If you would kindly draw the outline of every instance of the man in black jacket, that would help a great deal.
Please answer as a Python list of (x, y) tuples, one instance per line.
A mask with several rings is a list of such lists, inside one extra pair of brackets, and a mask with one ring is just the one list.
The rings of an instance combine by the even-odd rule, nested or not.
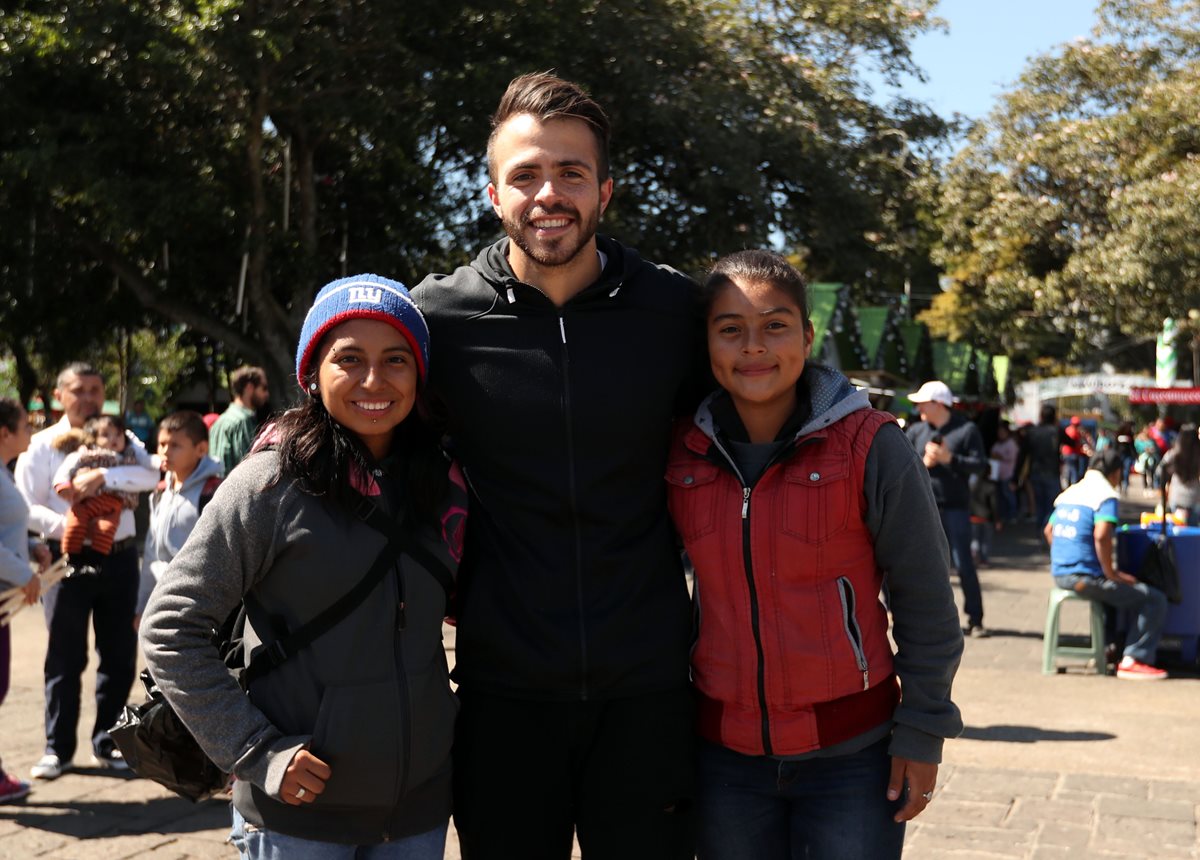
[(983, 624), (983, 602), (977, 571), (971, 554), (970, 503), (970, 477), (987, 475), (989, 464), (980, 432), (976, 425), (952, 410), (954, 399), (950, 388), (943, 382), (935, 380), (924, 383), (918, 391), (907, 396), (916, 406), (923, 420), (909, 426), (905, 433), (926, 465), (963, 594), (968, 634), (977, 638), (989, 635)]
[(449, 275), (431, 275), (413, 292), (431, 328), (431, 385), (449, 407), (453, 452), (464, 467), (473, 497), (460, 575), (455, 677), (462, 704), (455, 745), (455, 820), (465, 858), (568, 858), (575, 830), (585, 858), (692, 857), (692, 710), (688, 687), (689, 601), (665, 506), (664, 468), (672, 417), (685, 407), (702, 356), (700, 314), (692, 281), (595, 232), (614, 188), (608, 165), (608, 122), (603, 110), (574, 84), (539, 73), (512, 81), (492, 121), (488, 195), (508, 237), (483, 250), (475, 261)]

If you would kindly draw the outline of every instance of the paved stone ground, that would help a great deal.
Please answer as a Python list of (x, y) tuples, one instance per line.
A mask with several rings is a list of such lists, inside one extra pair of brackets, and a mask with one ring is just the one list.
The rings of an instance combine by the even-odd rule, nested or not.
[[(1041, 634), (1049, 585), (1045, 554), (1031, 525), (1013, 527), (996, 541), (991, 567), (981, 569), (990, 639), (969, 640), (954, 691), (967, 723), (963, 737), (948, 743), (934, 803), (909, 829), (905, 856), (922, 860), (1005, 858), (1127, 858), (1200, 858), (1200, 670), (1182, 664), (1168, 639), (1161, 658), (1173, 677), (1164, 683), (1130, 683), (1073, 668), (1054, 677), (1040, 674)], [(0, 808), (0, 859), (101, 860), (108, 858), (232, 858), (237, 855), (226, 842), (228, 815), (224, 803), (189, 804), (146, 782), (83, 767), (54, 782), (38, 784), (27, 802)], [(24, 776), (42, 751), (41, 669), (46, 636), (40, 613), (26, 609), (14, 621), (13, 685), (0, 713), (0, 747), (7, 767)], [(1084, 606), (1067, 605), (1063, 629), (1082, 634), (1086, 629)], [(86, 750), (94, 663), (86, 677), (80, 749)], [(1123, 517), (1134, 518), (1147, 501), (1137, 489), (1124, 503)], [(446, 859), (460, 858), (452, 833)]]

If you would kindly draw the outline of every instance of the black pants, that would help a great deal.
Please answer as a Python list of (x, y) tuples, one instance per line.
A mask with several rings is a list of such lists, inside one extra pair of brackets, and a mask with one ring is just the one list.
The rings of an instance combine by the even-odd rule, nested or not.
[(457, 725), (454, 756), (455, 818), (464, 860), (521, 858), (525, 860), (567, 860), (575, 830), (585, 860), (667, 860), (694, 857), (694, 708), (690, 690), (683, 690), (608, 701), (565, 702), (523, 701), (459, 690), (462, 706)]
[(127, 700), (135, 674), (137, 638), (132, 625), (136, 607), (139, 579), (136, 547), (130, 546), (105, 557), (89, 550), (72, 556), (73, 564), (94, 566), (99, 572), (62, 579), (43, 598), (49, 635), (44, 669), (46, 708), (46, 752), (58, 755), (64, 763), (74, 759), (81, 694), (81, 676), (87, 664), (87, 627), (90, 616), (99, 658), (96, 685), (96, 718), (91, 735), (93, 747), (108, 740), (108, 730), (114, 724)]

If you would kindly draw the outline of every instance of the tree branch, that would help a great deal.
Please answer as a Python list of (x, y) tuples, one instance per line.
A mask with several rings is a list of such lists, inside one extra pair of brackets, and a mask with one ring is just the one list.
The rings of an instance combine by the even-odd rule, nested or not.
[(78, 225), (74, 225), (77, 237), (81, 245), (112, 272), (143, 306), (222, 342), (243, 354), (263, 358), (267, 357), (260, 342), (244, 335), (234, 327), (228, 325), (172, 293), (159, 290), (138, 268), (108, 244)]

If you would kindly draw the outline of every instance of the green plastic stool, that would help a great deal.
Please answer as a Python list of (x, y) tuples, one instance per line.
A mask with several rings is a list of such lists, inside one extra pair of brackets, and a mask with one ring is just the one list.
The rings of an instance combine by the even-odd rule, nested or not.
[[(1056, 662), (1059, 657), (1082, 658), (1091, 658), (1099, 674), (1106, 674), (1104, 623), (1104, 606), (1097, 601), (1086, 600), (1072, 591), (1054, 587), (1050, 593), (1043, 644), (1043, 674), (1053, 674), (1062, 670), (1057, 668)], [(1088, 603), (1090, 608), (1090, 645), (1086, 647), (1059, 645), (1060, 612), (1063, 603), (1069, 600), (1078, 600)]]

